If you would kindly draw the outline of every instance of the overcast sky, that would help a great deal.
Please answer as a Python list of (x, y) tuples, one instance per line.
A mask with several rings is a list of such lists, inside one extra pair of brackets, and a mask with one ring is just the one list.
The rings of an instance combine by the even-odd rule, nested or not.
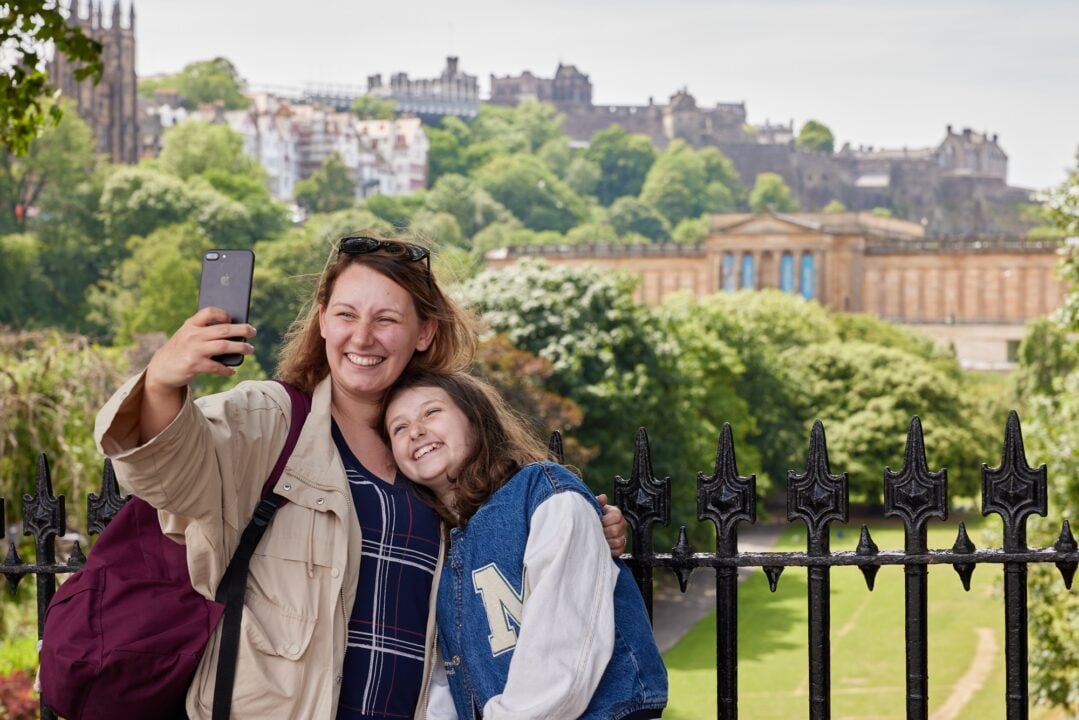
[(298, 86), (310, 83), (340, 83), (364, 87), (368, 74), (404, 72), (415, 78), (438, 76), (449, 54), (460, 57), (460, 70), (480, 77), (481, 93), (488, 93), (490, 74), (517, 74), (526, 69), (546, 78), (552, 76), (559, 62), (576, 65), (593, 83), (593, 101), (599, 104), (646, 104), (650, 96), (660, 103), (685, 85), (701, 105), (745, 101), (750, 123), (819, 120), (832, 127), (838, 144), (925, 148), (941, 142), (948, 124), (996, 134), (1009, 157), (1009, 183), (1038, 189), (1063, 181), (1079, 146), (1079, 0), (466, 0), (303, 1), (245, 0), (136, 0), (138, 73), (176, 72), (189, 62), (224, 55), (252, 84)]

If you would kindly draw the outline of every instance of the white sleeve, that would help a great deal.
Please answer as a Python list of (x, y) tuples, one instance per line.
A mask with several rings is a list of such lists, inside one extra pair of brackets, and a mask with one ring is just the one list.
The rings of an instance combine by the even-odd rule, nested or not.
[(428, 700), (425, 717), (426, 720), (458, 720), (455, 707), (449, 687), (444, 663), (439, 652), (433, 658), (434, 666), (428, 690)]
[(614, 589), (618, 572), (603, 534), (598, 514), (584, 497), (575, 492), (561, 492), (544, 501), (534, 513), (525, 551), (525, 590), (520, 631), (503, 692), (491, 698), (482, 709), (485, 720), (520, 720), (579, 717), (589, 704), (612, 655), (614, 643)]

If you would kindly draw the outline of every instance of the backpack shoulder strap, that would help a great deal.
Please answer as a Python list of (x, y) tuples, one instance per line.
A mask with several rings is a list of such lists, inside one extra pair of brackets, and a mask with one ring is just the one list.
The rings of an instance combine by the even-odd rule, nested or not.
[[(280, 477), (294, 449), (301, 431), (311, 408), (311, 397), (294, 386), (281, 380), (276, 380), (287, 391), (291, 402), (291, 417), (288, 434), (278, 459), (263, 487), (262, 498), (266, 499), (272, 493), (273, 488)], [(277, 508), (287, 502), (286, 498), (278, 496), (281, 500), (277, 504)]]
[(250, 560), (275, 513), (288, 500), (273, 491), (294, 449), (310, 410), (311, 397), (286, 382), (278, 381), (288, 392), (291, 403), (291, 418), (288, 434), (277, 461), (263, 486), (262, 497), (250, 522), (244, 530), (237, 548), (223, 576), (215, 598), (217, 602), (225, 605), (213, 702), (213, 720), (227, 720), (230, 715), (245, 590)]

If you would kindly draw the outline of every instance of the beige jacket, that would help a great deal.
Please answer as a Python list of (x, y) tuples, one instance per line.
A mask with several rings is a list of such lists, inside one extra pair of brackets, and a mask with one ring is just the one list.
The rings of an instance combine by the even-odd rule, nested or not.
[[(360, 530), (343, 466), (330, 433), (330, 383), (327, 378), (314, 390), (311, 413), (275, 490), (290, 501), (279, 510), (251, 560), (233, 698), (233, 719), (334, 719), (341, 685), (348, 624), (356, 594), (361, 543)], [(99, 413), (94, 434), (102, 451), (112, 459), (121, 486), (159, 509), (163, 532), (187, 546), (188, 567), (194, 589), (211, 599), (249, 520), (289, 430), (290, 404), (287, 392), (275, 382), (246, 382), (227, 392), (186, 402), (177, 418), (152, 441), (137, 447), (143, 374), (126, 382)], [(194, 720), (211, 719), (219, 631), (212, 636), (186, 700), (187, 715)], [(431, 596), (424, 686), (416, 716), (421, 718), (433, 654), (434, 604), (441, 567), (440, 559)]]

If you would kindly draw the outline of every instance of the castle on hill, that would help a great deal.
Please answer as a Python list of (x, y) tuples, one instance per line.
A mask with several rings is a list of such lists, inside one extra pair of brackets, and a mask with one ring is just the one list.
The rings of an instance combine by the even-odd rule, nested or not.
[(852, 212), (886, 208), (898, 216), (921, 222), (936, 236), (976, 237), (1024, 234), (1028, 227), (1015, 208), (1030, 202), (1030, 191), (1007, 185), (1007, 156), (998, 143), (998, 136), (947, 126), (943, 140), (935, 147), (911, 149), (853, 148), (848, 144), (831, 154), (796, 145), (794, 125), (748, 125), (745, 103), (719, 103), (712, 107), (700, 107), (686, 87), (672, 94), (666, 104), (657, 104), (650, 98), (647, 105), (597, 105), (592, 103), (592, 85), (588, 76), (572, 65), (559, 64), (553, 78), (541, 78), (527, 71), (519, 75), (491, 76), (491, 103), (511, 106), (527, 101), (551, 102), (564, 117), (563, 129), (573, 142), (587, 143), (595, 133), (617, 123), (628, 132), (645, 134), (661, 149), (677, 138), (697, 148), (715, 147), (732, 160), (746, 186), (751, 188), (758, 174), (768, 172), (780, 173), (805, 210), (818, 210), (837, 200)]

